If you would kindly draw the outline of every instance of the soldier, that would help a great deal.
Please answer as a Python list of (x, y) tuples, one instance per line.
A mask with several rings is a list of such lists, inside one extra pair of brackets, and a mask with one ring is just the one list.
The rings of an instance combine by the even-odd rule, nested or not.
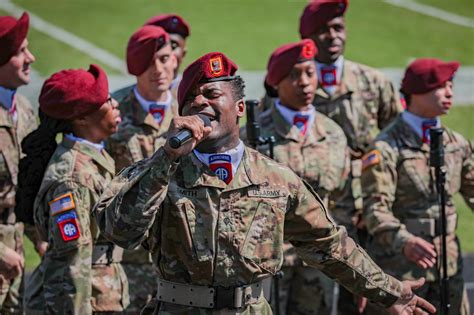
[[(346, 233), (345, 228), (335, 225), (316, 193), (288, 168), (245, 146), (239, 138), (239, 120), (244, 114), (244, 81), (236, 74), (237, 66), (221, 52), (213, 52), (202, 56), (185, 70), (178, 90), (179, 116), (173, 118), (166, 143), (150, 158), (136, 163), (122, 171), (105, 190), (95, 209), (95, 215), (104, 234), (119, 245), (131, 248), (143, 243), (149, 249), (158, 272), (158, 285), (156, 314), (271, 314), (271, 309), (263, 293), (265, 285), (273, 274), (279, 270), (283, 259), (282, 244), (285, 236), (297, 249), (299, 255), (309, 264), (336, 278), (340, 282), (401, 314), (404, 308), (404, 315), (425, 307), (430, 313), (436, 310), (410, 290), (422, 285), (423, 281), (401, 282), (385, 274)], [(170, 139), (186, 128), (191, 134), (189, 141), (174, 150), (170, 144)]]
[[(174, 71), (174, 78), (171, 86), (171, 90), (175, 98), (180, 79), (181, 79), (178, 72), (181, 64), (187, 52), (186, 44), (186, 40), (190, 33), (190, 29), (189, 25), (181, 16), (174, 14), (163, 14), (150, 18), (144, 25), (152, 25), (161, 27), (169, 34), (171, 47), (174, 54), (177, 60), (177, 65)], [(133, 88), (133, 84), (116, 91), (111, 95), (120, 102), (127, 96)]]
[[(82, 69), (74, 70), (64, 70), (54, 74), (45, 81), (39, 98), (41, 123), (37, 130), (28, 136), (23, 143), (23, 147), (29, 152), (20, 167), (20, 174), (27, 171), (33, 183), (37, 183), (37, 177), (42, 177), (42, 184), (28, 187), (36, 196), (34, 214), (36, 226), (43, 240), (48, 242), (48, 248), (40, 263), (31, 276), (25, 295), (27, 314), (82, 314), (122, 312), (128, 304), (128, 286), (125, 274), (120, 264), (123, 250), (102, 237), (94, 219), (90, 214), (92, 207), (100, 194), (115, 174), (114, 162), (104, 149), (102, 142), (116, 130), (120, 119), (117, 102), (108, 95), (108, 81), (105, 73), (99, 66), (91, 65), (88, 71)], [(58, 133), (62, 133), (64, 139), (58, 146), (55, 140)]]
[[(107, 150), (115, 160), (117, 171), (133, 163), (152, 156), (156, 149), (164, 144), (166, 134), (173, 116), (177, 115), (177, 104), (170, 90), (176, 65), (176, 59), (172, 52), (172, 47), (169, 36), (162, 27), (147, 25), (142, 27), (130, 37), (127, 49), (127, 64), (130, 73), (136, 76), (137, 82), (129, 94), (120, 104), (120, 108), (122, 119), (118, 132), (110, 137), (107, 142)], [(139, 314), (141, 309), (152, 299), (156, 290), (156, 280), (155, 273), (149, 253), (141, 247), (133, 251), (126, 251), (122, 263), (130, 285), (130, 291), (131, 303), (125, 312), (129, 314)]]
[(20, 145), (24, 137), (36, 128), (36, 122), (33, 110), (28, 100), (17, 92), (17, 88), (30, 82), (30, 64), (34, 62), (35, 58), (29, 50), (27, 36), (29, 25), (29, 15), (25, 12), (19, 19), (9, 16), (0, 16), (0, 153), (0, 314), (18, 314), (22, 312), (23, 270), (24, 263), (23, 242), (24, 225), (18, 222), (14, 212), (17, 183), (18, 166), (22, 153)]
[[(387, 272), (399, 278), (406, 279), (426, 277), (428, 284), (417, 292), (439, 308), (439, 278), (438, 269), (441, 263), (437, 259), (440, 255), (438, 246), (440, 239), (438, 227), (440, 212), (433, 174), (429, 165), (430, 148), (429, 143), (429, 128), (440, 125), (439, 116), (447, 114), (452, 105), (453, 92), (452, 78), (460, 64), (456, 62), (443, 62), (437, 59), (417, 59), (408, 66), (401, 86), (408, 108), (388, 127), (378, 135), (372, 150), (364, 156), (362, 180), (364, 195), (364, 216), (371, 238), (367, 248), (374, 258)], [(444, 127), (445, 162), (447, 173), (446, 195), (448, 272), (451, 301), (451, 314), (470, 314), (462, 274), (462, 259), (458, 240), (455, 234), (457, 216), (452, 196), (460, 192), (471, 209), (474, 209), (474, 162), (470, 143), (459, 134)]]
[[(346, 226), (353, 224), (353, 228), (348, 231), (351, 236), (357, 236), (360, 244), (364, 245), (366, 233), (361, 220), (362, 204), (360, 181), (361, 165), (361, 158), (379, 131), (388, 125), (402, 110), (398, 94), (389, 80), (380, 72), (367, 66), (348, 60), (344, 56), (344, 52), (346, 37), (346, 27), (344, 15), (348, 6), (348, 0), (313, 0), (305, 8), (300, 20), (300, 32), (301, 38), (308, 38), (313, 40), (318, 48), (318, 53), (315, 59), (319, 81), (319, 85), (313, 102), (317, 111), (323, 113), (340, 125), (346, 136), (351, 154), (351, 166), (350, 179), (347, 183), (345, 198), (340, 199), (338, 203), (338, 209), (346, 209), (345, 221), (338, 221)], [(351, 298), (347, 291), (342, 290), (339, 306), (342, 314), (350, 314), (357, 313), (353, 306), (348, 305)]]
[[(274, 88), (278, 95), (273, 105), (259, 116), (262, 137), (274, 136), (275, 140), (273, 154), (274, 159), (290, 167), (297, 175), (306, 180), (322, 199), (325, 205), (333, 216), (337, 214), (334, 206), (338, 191), (342, 190), (348, 176), (350, 159), (345, 136), (341, 128), (324, 114), (316, 112), (312, 102), (318, 82), (314, 60), (316, 48), (312, 40), (306, 39), (298, 42), (285, 45), (276, 49), (270, 58), (267, 69), (266, 85)], [(280, 289), (280, 302), (281, 314), (331, 314), (334, 282), (317, 270), (305, 265), (297, 256), (295, 250), (289, 243), (285, 243), (285, 254), (283, 266), (284, 275)], [(260, 146), (259, 150), (269, 156), (269, 146)]]

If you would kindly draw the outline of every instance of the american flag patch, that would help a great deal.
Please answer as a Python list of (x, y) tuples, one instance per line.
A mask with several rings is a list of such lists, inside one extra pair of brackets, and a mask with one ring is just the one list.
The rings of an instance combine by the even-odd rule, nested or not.
[(373, 150), (369, 152), (362, 157), (362, 170), (364, 170), (369, 167), (380, 163), (381, 159), (381, 154), (379, 150)]
[(48, 203), (49, 204), (50, 210), (51, 215), (55, 215), (71, 209), (75, 209), (75, 204), (72, 195), (72, 193), (66, 193), (56, 198)]

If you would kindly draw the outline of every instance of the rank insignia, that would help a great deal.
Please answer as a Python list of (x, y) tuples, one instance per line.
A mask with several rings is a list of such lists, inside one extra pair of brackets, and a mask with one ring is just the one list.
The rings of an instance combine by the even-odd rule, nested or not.
[(369, 152), (362, 157), (362, 170), (364, 170), (369, 167), (380, 163), (381, 159), (381, 154), (379, 150), (373, 150)]
[(62, 239), (66, 242), (76, 239), (80, 237), (80, 232), (79, 225), (77, 219), (77, 215), (75, 211), (71, 211), (61, 215), (56, 218), (56, 222), (62, 235)]
[(55, 215), (62, 212), (76, 208), (75, 207), (75, 203), (73, 198), (72, 193), (68, 193), (61, 195), (48, 203), (50, 210), (51, 215)]
[(223, 70), (222, 58), (221, 56), (217, 56), (215, 57), (210, 59), (209, 62), (210, 69), (210, 73), (213, 77), (217, 77), (223, 73), (224, 69)]

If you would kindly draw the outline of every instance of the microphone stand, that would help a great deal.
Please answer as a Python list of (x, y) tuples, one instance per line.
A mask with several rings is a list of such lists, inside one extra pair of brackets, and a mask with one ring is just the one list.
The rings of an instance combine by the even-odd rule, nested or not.
[[(246, 106), (246, 114), (247, 120), (246, 124), (247, 140), (250, 147), (256, 149), (260, 146), (268, 144), (269, 148), (269, 157), (273, 159), (274, 157), (274, 147), (275, 139), (273, 136), (265, 137), (261, 137), (261, 127), (258, 118), (259, 111), (258, 107), (259, 101), (255, 100), (248, 100), (245, 102)], [(279, 296), (280, 288), (280, 280), (284, 275), (283, 271), (279, 270), (273, 277), (273, 288), (274, 294), (272, 298), (276, 299), (275, 300), (275, 315), (280, 315), (280, 300)]]
[(446, 245), (447, 231), (446, 208), (445, 209), (446, 201), (446, 194), (445, 190), (446, 176), (446, 170), (444, 158), (443, 133), (443, 128), (430, 128), (430, 166), (435, 168), (436, 187), (440, 209), (440, 223), (439, 230), (441, 237), (442, 273), (440, 276), (441, 310), (441, 314), (448, 315), (450, 307), (449, 294), (449, 280), (447, 272), (447, 254)]

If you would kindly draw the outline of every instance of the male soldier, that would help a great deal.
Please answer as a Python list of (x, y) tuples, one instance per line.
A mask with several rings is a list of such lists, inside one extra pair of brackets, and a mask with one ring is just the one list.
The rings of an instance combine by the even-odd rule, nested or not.
[[(424, 281), (401, 282), (385, 274), (347, 234), (344, 228), (335, 225), (319, 198), (299, 177), (286, 167), (243, 145), (239, 138), (239, 120), (244, 114), (244, 82), (236, 73), (237, 66), (222, 53), (214, 52), (202, 56), (186, 69), (178, 89), (179, 116), (173, 118), (166, 143), (150, 158), (139, 162), (122, 171), (103, 194), (95, 209), (100, 227), (107, 237), (121, 246), (132, 248), (143, 243), (150, 251), (159, 274), (156, 314), (271, 314), (271, 309), (263, 293), (266, 282), (281, 267), (283, 236), (296, 247), (300, 256), (309, 264), (336, 278), (341, 283), (400, 314), (410, 314), (423, 308), (433, 313), (435, 309), (412, 293), (412, 288), (420, 287)], [(171, 148), (170, 139), (185, 132), (183, 128), (190, 132), (190, 140), (177, 148)]]
[[(375, 137), (402, 109), (398, 94), (389, 80), (377, 70), (361, 64), (345, 59), (343, 54), (346, 40), (346, 27), (344, 17), (345, 12), (348, 6), (348, 0), (313, 0), (305, 8), (300, 20), (300, 32), (301, 38), (308, 38), (313, 40), (318, 48), (316, 63), (319, 85), (313, 102), (317, 111), (325, 114), (341, 126), (346, 136), (351, 154), (351, 175), (346, 188), (346, 195), (338, 201), (337, 208), (346, 210), (345, 218), (339, 217), (337, 222), (348, 226), (355, 223), (349, 234), (354, 236), (357, 232), (360, 243), (364, 246), (365, 230), (361, 221), (362, 203), (360, 182), (361, 164), (361, 158)], [(343, 314), (351, 314), (357, 312), (349, 305), (351, 300), (347, 291), (342, 290), (339, 307)]]
[[(187, 52), (186, 44), (186, 40), (190, 33), (190, 28), (188, 24), (181, 16), (174, 14), (163, 14), (150, 18), (144, 25), (152, 25), (161, 27), (169, 34), (171, 46), (173, 53), (176, 57), (177, 61), (177, 65), (174, 71), (174, 78), (171, 87), (172, 92), (175, 98), (180, 79), (179, 68)], [(111, 95), (120, 102), (127, 96), (133, 88), (133, 84), (116, 91)]]
[(19, 159), (22, 155), (20, 145), (24, 137), (37, 127), (32, 107), (27, 99), (17, 93), (17, 88), (30, 82), (30, 64), (34, 62), (35, 58), (28, 49), (27, 35), (29, 24), (29, 15), (25, 12), (18, 20), (11, 16), (0, 16), (0, 152), (0, 299), (0, 314), (20, 313), (22, 306), (22, 285), (24, 260), (23, 255), (23, 224), (16, 221), (14, 211)]
[[(176, 59), (172, 53), (172, 48), (168, 34), (161, 27), (147, 25), (142, 27), (130, 37), (127, 49), (127, 64), (130, 74), (136, 75), (137, 83), (130, 91), (129, 95), (120, 102), (120, 109), (122, 122), (119, 126), (119, 131), (108, 139), (107, 150), (115, 160), (117, 171), (135, 162), (151, 156), (165, 141), (166, 132), (173, 116), (177, 115), (177, 106), (170, 90), (176, 66)], [(131, 303), (125, 311), (130, 314), (138, 314), (143, 307), (151, 300), (153, 291), (156, 290), (156, 282), (150, 254), (141, 247), (133, 251), (125, 251), (122, 263), (130, 284), (130, 299)]]
[[(274, 136), (273, 158), (291, 168), (297, 175), (306, 180), (322, 199), (332, 215), (335, 214), (334, 201), (337, 197), (337, 192), (342, 190), (348, 176), (350, 159), (346, 139), (341, 127), (322, 113), (316, 112), (312, 102), (318, 82), (315, 64), (313, 60), (317, 50), (312, 40), (306, 39), (298, 42), (284, 45), (276, 49), (270, 58), (267, 68), (266, 84), (274, 88), (278, 95), (273, 105), (259, 116), (262, 137)], [(319, 271), (303, 264), (290, 244), (285, 243), (285, 257), (283, 267), (284, 276), (280, 286), (280, 302), (281, 314), (331, 314), (334, 282)], [(259, 150), (269, 156), (269, 146), (260, 146)]]
[[(366, 154), (363, 159), (362, 185), (364, 194), (364, 217), (368, 230), (372, 237), (368, 245), (368, 249), (378, 263), (389, 273), (399, 278), (408, 279), (426, 277), (428, 284), (417, 292), (439, 308), (439, 276), (438, 269), (441, 263), (438, 259), (440, 238), (439, 229), (440, 211), (433, 173), (429, 163), (430, 151), (429, 128), (440, 125), (439, 116), (447, 114), (452, 105), (453, 89), (452, 78), (460, 64), (456, 62), (443, 62), (437, 59), (418, 59), (409, 65), (402, 82), (401, 91), (405, 96), (408, 108), (394, 122), (377, 136), (373, 150)], [(459, 247), (459, 241), (455, 234), (457, 216), (452, 196), (460, 192), (471, 209), (474, 209), (474, 162), (470, 143), (459, 134), (444, 127), (443, 141), (445, 149), (446, 182), (447, 242), (447, 251), (451, 314), (470, 314), (462, 276), (462, 258)]]

